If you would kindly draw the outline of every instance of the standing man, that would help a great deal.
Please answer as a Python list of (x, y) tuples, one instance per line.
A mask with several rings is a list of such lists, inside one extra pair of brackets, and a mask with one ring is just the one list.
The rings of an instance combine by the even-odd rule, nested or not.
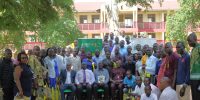
[(14, 87), (14, 80), (13, 82), (14, 78), (13, 77), (14, 65), (11, 58), (12, 56), (12, 51), (10, 49), (6, 49), (4, 52), (4, 56), (0, 61), (0, 84), (2, 88), (3, 92), (3, 100), (12, 100), (14, 99), (14, 95), (13, 91)]
[(115, 42), (114, 39), (114, 35), (112, 31), (110, 34), (110, 38), (109, 39), (114, 43)]
[(121, 40), (120, 42), (120, 46), (119, 51), (120, 55), (124, 58), (127, 54), (127, 47), (126, 49), (124, 40)]
[(87, 58), (83, 59), (82, 62), (85, 62), (87, 65), (87, 69), (94, 71), (92, 70), (94, 70), (96, 65), (96, 61), (93, 59), (92, 58), (92, 53), (90, 52), (87, 53)]
[(78, 48), (74, 49), (73, 54), (70, 59), (70, 61), (73, 67), (72, 69), (76, 71), (76, 72), (80, 70), (81, 68), (81, 59), (78, 55), (78, 49), (76, 49)]
[(97, 66), (97, 70), (99, 67), (99, 61), (100, 63), (102, 61), (102, 57), (100, 55), (100, 51), (98, 50), (95, 51), (95, 56), (92, 57), (92, 60), (95, 61), (96, 61)]
[(179, 58), (177, 54), (173, 52), (173, 48), (171, 42), (167, 42), (165, 45), (165, 52), (167, 53), (166, 60), (166, 65), (164, 75), (165, 76), (169, 78), (170, 78), (170, 79), (172, 82), (172, 88), (175, 88), (175, 84), (176, 74), (178, 64), (178, 60)]
[(157, 56), (157, 52), (159, 48), (159, 47), (158, 43), (154, 43), (153, 46), (153, 54), (156, 58)]
[(183, 42), (178, 42), (176, 46), (177, 54), (178, 52), (181, 56), (178, 61), (177, 77), (176, 78), (176, 91), (178, 95), (179, 99), (180, 100), (191, 100), (191, 99), (190, 96), (191, 98), (190, 86), (188, 86), (190, 77), (189, 74), (190, 76), (190, 58), (189, 54), (185, 51), (185, 46)]
[(129, 46), (131, 44), (130, 39), (130, 37), (128, 36), (125, 37), (126, 45), (127, 46)]
[(200, 96), (200, 44), (197, 43), (197, 37), (195, 33), (192, 33), (188, 36), (187, 40), (190, 47), (193, 47), (191, 54), (190, 69), (191, 67), (190, 77), (191, 83), (192, 95), (192, 99), (195, 100), (199, 100)]
[(142, 59), (141, 61), (142, 57), (142, 51), (138, 51), (137, 54), (138, 59), (135, 65), (136, 67), (136, 75), (139, 76), (140, 76), (141, 71), (142, 67)]
[(127, 46), (127, 54), (125, 56), (125, 61), (127, 61), (128, 57), (131, 56), (133, 60), (134, 55), (132, 53), (132, 47), (131, 46)]
[(102, 61), (104, 66), (104, 69), (105, 67), (108, 71), (110, 73), (113, 66), (113, 63), (110, 56), (111, 55), (110, 52), (106, 52), (105, 54), (106, 58)]
[(146, 71), (152, 75), (155, 75), (156, 63), (158, 59), (154, 56), (153, 57), (153, 53), (152, 55), (153, 51), (151, 47), (148, 47), (146, 51), (147, 59), (146, 60), (145, 67)]
[(66, 66), (68, 62), (69, 64), (70, 54), (68, 49), (66, 52), (65, 48), (63, 48), (61, 49), (61, 53), (60, 57), (62, 61), (61, 60), (62, 64), (61, 70), (66, 69)]
[(32, 91), (37, 91), (37, 93), (37, 94), (32, 94), (34, 96), (30, 97), (33, 99), (31, 100), (36, 100), (33, 98), (36, 98), (36, 95), (38, 94), (38, 100), (39, 99), (43, 98), (44, 94), (43, 95), (42, 90), (44, 85), (44, 81), (42, 81), (46, 78), (44, 76), (46, 75), (47, 71), (48, 70), (44, 68), (40, 62), (40, 47), (38, 46), (34, 46), (33, 49), (33, 56), (32, 54), (29, 58), (29, 61), (28, 62), (32, 69), (36, 78), (35, 79), (35, 83), (36, 87), (32, 89), (34, 90)]
[(70, 92), (69, 99), (72, 100), (73, 100), (73, 98), (75, 94), (76, 89), (75, 84), (75, 80), (76, 72), (75, 71), (71, 69), (71, 63), (69, 62), (68, 64), (67, 62), (66, 69), (62, 70), (60, 74), (61, 86), (60, 90), (61, 92), (61, 96), (62, 100), (66, 100), (64, 98), (64, 91), (65, 89), (69, 89), (73, 92), (71, 94)]
[(74, 49), (77, 48), (78, 48), (78, 40), (74, 40)]
[(77, 86), (77, 90), (78, 96), (77, 94), (78, 100), (82, 100), (81, 96), (82, 94), (83, 89), (86, 89), (87, 95), (87, 99), (85, 100), (91, 100), (92, 95), (91, 97), (92, 89), (92, 85), (95, 81), (95, 78), (93, 72), (91, 70), (87, 69), (87, 63), (83, 62), (82, 65), (82, 69), (78, 71), (75, 78), (75, 82)]

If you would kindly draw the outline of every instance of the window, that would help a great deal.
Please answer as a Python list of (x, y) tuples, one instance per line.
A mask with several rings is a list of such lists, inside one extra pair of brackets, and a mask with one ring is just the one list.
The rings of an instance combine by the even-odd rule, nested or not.
[(100, 20), (99, 15), (93, 15), (92, 18), (92, 23), (100, 23)]
[(101, 38), (100, 35), (101, 34), (92, 34), (92, 38)]
[(126, 15), (125, 18), (125, 27), (127, 28), (131, 28), (133, 24), (133, 18), (132, 20), (133, 16), (131, 15)]
[(143, 22), (143, 15), (142, 14), (138, 14), (138, 22)]
[(87, 18), (87, 16), (85, 15), (81, 15), (80, 18), (80, 23), (88, 23)]
[(155, 35), (155, 33), (148, 33), (148, 38), (156, 38)]
[(155, 19), (155, 14), (148, 14), (148, 22), (155, 22), (156, 18)]

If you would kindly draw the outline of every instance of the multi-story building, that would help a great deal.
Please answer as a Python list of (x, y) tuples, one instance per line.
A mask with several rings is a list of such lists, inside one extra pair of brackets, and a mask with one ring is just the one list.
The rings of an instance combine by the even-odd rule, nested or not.
[[(169, 12), (173, 12), (179, 9), (179, 3), (175, 0), (164, 0), (164, 1), (161, 6), (158, 1), (151, 4), (152, 8), (145, 10), (145, 8), (138, 6), (131, 7), (126, 5), (125, 3), (121, 3), (117, 4), (118, 10), (118, 25), (119, 31), (125, 31), (126, 36), (127, 35), (131, 35), (135, 34), (139, 35), (144, 33), (148, 35), (149, 38), (156, 38), (157, 42), (164, 42), (165, 38), (166, 26), (166, 18)], [(98, 37), (102, 37), (104, 33), (108, 33), (112, 31), (110, 31), (108, 26), (109, 22), (107, 19), (107, 14), (105, 8), (106, 2), (98, 2), (100, 3), (92, 2), (75, 2), (75, 8), (76, 10), (75, 15), (79, 28), (85, 35), (85, 37), (92, 38)], [(200, 37), (200, 33), (198, 33), (197, 32), (198, 40)], [(199, 32), (200, 32), (200, 26), (199, 28)]]
[[(117, 4), (118, 10), (118, 23), (117, 21), (118, 27), (118, 31), (124, 31), (126, 36), (127, 35), (133, 35), (137, 34), (138, 36), (144, 33), (148, 35), (149, 38), (156, 38), (157, 42), (159, 43), (163, 43), (165, 39), (166, 25), (166, 18), (169, 13), (173, 13), (175, 11), (179, 9), (179, 3), (175, 0), (164, 0), (164, 1), (161, 6), (158, 1), (151, 4), (152, 8), (146, 9), (140, 6), (131, 6), (133, 7), (128, 6), (124, 3), (121, 3)], [(109, 21), (107, 18), (108, 13), (106, 11), (105, 7), (108, 2), (76, 2), (75, 1), (74, 6), (76, 10), (74, 13), (75, 13), (75, 17), (79, 28), (85, 35), (85, 37), (90, 38), (102, 38), (105, 33), (113, 32), (111, 31), (113, 30), (109, 29)], [(39, 45), (41, 48), (45, 48), (45, 43), (41, 42), (35, 42), (38, 40), (35, 40), (34, 35), (32, 32), (28, 32), (27, 36), (28, 34), (27, 42), (24, 47), (24, 49), (33, 49), (31, 48), (35, 45)], [(200, 42), (200, 25), (197, 30), (199, 30), (197, 33), (198, 39)], [(104, 0), (106, 1), (111, 1), (109, 0)]]

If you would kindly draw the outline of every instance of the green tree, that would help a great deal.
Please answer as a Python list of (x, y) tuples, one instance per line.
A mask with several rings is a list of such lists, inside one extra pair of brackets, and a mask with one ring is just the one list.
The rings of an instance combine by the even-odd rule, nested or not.
[(187, 33), (190, 31), (195, 31), (197, 26), (199, 25), (200, 19), (200, 0), (179, 0), (180, 5), (180, 9), (171, 14), (167, 17), (167, 25), (166, 23), (167, 29), (167, 40), (172, 41), (184, 41), (187, 45), (187, 40), (186, 42), (187, 37)]
[[(151, 8), (151, 3), (152, 3), (156, 0), (115, 0), (118, 2), (125, 2), (129, 5), (131, 6), (135, 5), (139, 5), (146, 8)], [(162, 4), (163, 0), (158, 0), (160, 4), (161, 6)]]
[[(26, 41), (25, 31), (32, 31), (36, 33), (36, 38), (37, 36), (38, 40), (42, 40), (45, 42), (49, 42), (48, 44), (53, 44), (50, 42), (55, 42), (56, 43), (61, 44), (61, 42), (56, 42), (61, 40), (65, 41), (69, 39), (68, 38), (72, 39), (66, 33), (66, 32), (70, 32), (77, 33), (77, 34), (71, 34), (76, 37), (80, 35), (76, 35), (80, 32), (77, 28), (74, 17), (73, 12), (74, 11), (73, 6), (73, 0), (0, 0), (0, 34), (0, 40), (1, 42), (0, 47), (2, 48), (10, 44), (12, 44), (18, 49), (22, 47)], [(66, 23), (66, 25), (62, 24), (61, 25), (62, 20), (64, 23), (65, 21), (70, 23)], [(56, 35), (60, 35), (63, 37), (57, 38), (59, 36)], [(45, 32), (51, 32), (49, 33), (43, 33)], [(72, 28), (67, 28), (69, 27), (74, 27)], [(45, 39), (48, 37), (50, 39)], [(48, 35), (43, 35), (46, 34)]]

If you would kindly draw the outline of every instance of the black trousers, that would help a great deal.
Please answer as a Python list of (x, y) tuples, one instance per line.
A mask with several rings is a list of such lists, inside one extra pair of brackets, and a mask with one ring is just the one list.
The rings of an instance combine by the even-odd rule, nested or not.
[(104, 91), (105, 99), (103, 100), (108, 100), (109, 90), (109, 88), (107, 84), (103, 84), (101, 87), (99, 84), (95, 83), (93, 84), (93, 88), (94, 92), (93, 90), (95, 100), (98, 100), (98, 95), (97, 90), (100, 89), (104, 89)]
[(86, 100), (91, 100), (92, 98), (92, 94), (91, 96), (92, 92), (92, 86), (89, 84), (85, 85), (81, 84), (77, 86), (77, 96), (78, 100), (83, 100), (82, 95), (83, 97), (84, 92), (83, 94), (83, 89), (86, 89)]
[(14, 98), (14, 93), (13, 88), (4, 88), (2, 89), (3, 93), (3, 100), (13, 100)]
[(191, 84), (192, 96), (192, 100), (200, 100), (200, 90), (198, 90), (198, 88), (200, 85), (200, 80), (191, 80)]

